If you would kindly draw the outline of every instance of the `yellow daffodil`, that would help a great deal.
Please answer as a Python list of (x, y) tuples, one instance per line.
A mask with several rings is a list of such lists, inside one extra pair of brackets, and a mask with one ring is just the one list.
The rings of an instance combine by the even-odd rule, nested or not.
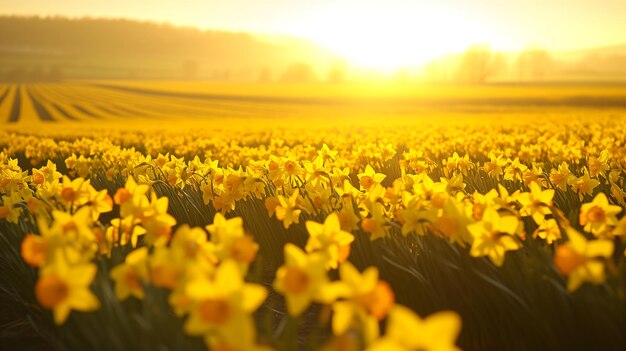
[(387, 283), (378, 279), (378, 269), (374, 267), (367, 268), (361, 275), (351, 263), (347, 262), (340, 265), (340, 277), (345, 289), (342, 293), (343, 300), (333, 303), (333, 311), (332, 328), (335, 335), (342, 335), (346, 333), (350, 327), (356, 324), (362, 331), (367, 344), (373, 342), (379, 335), (379, 321), (385, 318), (395, 302), (395, 298), (393, 292)]
[(563, 191), (567, 191), (567, 186), (572, 184), (576, 179), (569, 169), (569, 165), (565, 162), (562, 162), (558, 167), (558, 169), (553, 169), (550, 173), (550, 181), (557, 187)]
[(259, 247), (250, 235), (245, 234), (243, 227), (243, 223), (242, 218), (238, 217), (226, 220), (221, 213), (216, 213), (213, 224), (207, 226), (207, 230), (211, 233), (211, 241), (213, 244), (215, 256), (219, 260), (232, 259), (240, 264), (242, 272), (246, 272), (249, 264), (254, 260)]
[(298, 206), (299, 190), (296, 189), (290, 197), (286, 198), (280, 195), (278, 196), (279, 206), (277, 206), (275, 210), (277, 219), (283, 222), (283, 225), (285, 229), (289, 228), (292, 223), (299, 223), (299, 218), (301, 211)]
[(119, 188), (114, 195), (114, 203), (120, 206), (120, 217), (128, 217), (132, 216), (138, 218), (142, 216), (145, 208), (149, 206), (149, 201), (146, 195), (150, 189), (148, 185), (144, 184), (137, 184), (131, 175), (127, 180), (124, 188)]
[(52, 264), (45, 267), (40, 271), (39, 278), (35, 286), (35, 295), (39, 303), (44, 307), (53, 311), (54, 320), (56, 324), (63, 324), (67, 318), (71, 310), (81, 311), (85, 312), (97, 310), (100, 306), (98, 299), (89, 289), (97, 271), (96, 266), (92, 264), (69, 265), (60, 258)]
[(368, 164), (364, 172), (357, 175), (358, 177), (361, 190), (367, 190), (375, 184), (380, 184), (386, 177), (386, 175), (381, 173), (376, 173), (374, 169)]
[(129, 241), (132, 245), (132, 247), (137, 247), (139, 237), (145, 234), (147, 230), (139, 225), (140, 219), (132, 217), (126, 217), (124, 218), (118, 218), (112, 219), (106, 230), (106, 239), (112, 244), (125, 246)]
[(522, 247), (515, 237), (519, 225), (519, 221), (516, 217), (507, 215), (501, 216), (496, 210), (489, 208), (485, 212), (481, 221), (467, 225), (467, 228), (473, 237), (473, 242), (470, 250), (470, 254), (475, 257), (488, 256), (493, 263), (497, 266), (503, 266), (506, 251), (516, 250)]
[(582, 201), (584, 195), (592, 195), (593, 191), (600, 183), (598, 180), (590, 178), (589, 174), (585, 173), (584, 175), (575, 179), (571, 184), (573, 188), (579, 195), (579, 199)]
[(23, 209), (19, 204), (22, 201), (16, 193), (12, 193), (8, 196), (2, 196), (2, 205), (0, 205), (0, 219), (4, 219), (10, 222), (17, 224)]
[(561, 238), (561, 230), (558, 223), (555, 219), (551, 218), (544, 221), (540, 224), (533, 234), (534, 237), (539, 237), (545, 240), (549, 245)]
[(519, 158), (515, 158), (506, 168), (504, 178), (506, 180), (519, 181), (523, 181), (523, 174), (527, 171), (528, 167), (520, 162)]
[(92, 217), (93, 221), (97, 220), (100, 214), (110, 212), (113, 207), (113, 200), (108, 194), (106, 189), (100, 191), (96, 191), (91, 185), (88, 188), (89, 195), (88, 200), (88, 204), (91, 209)]
[(521, 203), (522, 207), (519, 212), (522, 217), (531, 216), (535, 222), (539, 225), (545, 221), (545, 216), (551, 214), (550, 206), (552, 206), (552, 201), (555, 191), (554, 189), (550, 189), (542, 190), (540, 186), (536, 183), (531, 183), (529, 187), (531, 191), (522, 193), (516, 199)]
[(212, 343), (208, 346), (217, 346), (213, 343), (225, 344), (243, 350), (248, 346), (254, 344), (256, 337), (254, 322), (251, 315), (263, 302), (267, 296), (267, 290), (259, 285), (244, 282), (243, 277), (235, 262), (229, 260), (222, 263), (216, 271), (213, 279), (209, 279), (200, 277), (188, 283), (185, 289), (185, 293), (191, 301), (189, 308), (189, 315), (184, 326), (186, 333), (193, 335), (205, 336), (206, 340)]
[(36, 267), (41, 267), (47, 261), (50, 256), (51, 246), (45, 238), (41, 236), (33, 234), (26, 234), (22, 242), (21, 249), (21, 255), (25, 262), (31, 266)]
[(337, 213), (333, 212), (327, 216), (323, 224), (318, 223), (314, 221), (308, 221), (305, 223), (309, 236), (305, 249), (308, 253), (319, 252), (326, 256), (326, 267), (332, 269), (337, 268), (338, 264), (344, 262), (347, 258), (350, 252), (350, 245), (354, 240), (354, 236), (350, 233), (342, 230)]
[(110, 275), (115, 283), (115, 293), (117, 298), (121, 300), (125, 300), (131, 295), (139, 299), (144, 299), (144, 292), (142, 284), (148, 281), (148, 250), (146, 247), (142, 247), (133, 251), (126, 256), (124, 263), (116, 266), (110, 271)]
[(461, 320), (457, 313), (447, 311), (435, 313), (423, 319), (407, 308), (396, 304), (390, 313), (386, 334), (379, 340), (366, 349), (368, 351), (384, 351), (390, 350), (407, 351), (417, 350), (432, 351), (454, 351), (459, 350), (455, 343), (461, 328)]
[(574, 291), (584, 282), (589, 282), (595, 284), (602, 284), (605, 280), (605, 260), (613, 254), (614, 245), (612, 241), (603, 239), (589, 240), (572, 228), (567, 228), (567, 233), (569, 241), (559, 246), (555, 253), (554, 262), (559, 271), (564, 275), (568, 277), (567, 290)]
[(503, 171), (503, 167), (506, 167), (507, 161), (501, 157), (502, 155), (497, 156), (493, 153), (489, 154), (490, 161), (484, 163), (483, 169), (489, 176), (498, 180), (502, 177)]
[(597, 237), (609, 236), (611, 229), (617, 225), (618, 221), (616, 215), (622, 212), (622, 208), (619, 206), (609, 204), (608, 199), (604, 193), (598, 193), (594, 198), (591, 203), (586, 203), (581, 205), (579, 217), (579, 222), (581, 226), (584, 226), (584, 230), (593, 234)]
[(145, 238), (145, 242), (149, 245), (153, 245), (158, 246), (167, 244), (171, 237), (172, 228), (176, 223), (176, 219), (167, 212), (169, 202), (167, 197), (161, 197), (159, 198), (152, 192), (150, 204), (144, 209), (143, 214), (139, 217), (141, 221), (141, 225), (146, 229)]
[(334, 301), (337, 296), (337, 285), (330, 284), (325, 267), (326, 258), (322, 255), (318, 253), (313, 253), (308, 255), (295, 245), (289, 243), (284, 246), (285, 263), (276, 271), (276, 278), (274, 282), (274, 288), (280, 293), (285, 295), (288, 313), (293, 316), (298, 316), (313, 302), (323, 303), (328, 304)]

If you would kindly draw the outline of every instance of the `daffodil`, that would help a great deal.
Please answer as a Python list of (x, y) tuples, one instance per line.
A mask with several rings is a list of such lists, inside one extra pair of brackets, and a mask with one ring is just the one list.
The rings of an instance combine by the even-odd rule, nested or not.
[(395, 297), (392, 290), (387, 283), (378, 279), (378, 269), (374, 267), (367, 268), (362, 274), (350, 263), (346, 262), (341, 265), (339, 270), (341, 281), (345, 290), (342, 293), (343, 300), (338, 301), (333, 304), (333, 312), (332, 327), (334, 335), (342, 335), (346, 333), (350, 327), (355, 325), (362, 330), (364, 336), (367, 344), (373, 342), (379, 335), (379, 321), (385, 318), (395, 302)]
[(88, 201), (87, 203), (91, 209), (92, 217), (93, 220), (96, 221), (100, 214), (110, 212), (113, 207), (113, 200), (108, 194), (106, 189), (100, 191), (96, 191), (92, 186), (88, 186)]
[(57, 259), (53, 264), (48, 265), (41, 269), (35, 288), (35, 295), (38, 302), (45, 308), (52, 309), (55, 323), (59, 325), (63, 324), (72, 310), (87, 312), (97, 310), (100, 306), (99, 301), (89, 288), (96, 274), (97, 270), (95, 264), (88, 264), (70, 265), (61, 259)]
[(449, 311), (439, 312), (422, 319), (412, 311), (404, 306), (397, 305), (391, 310), (388, 322), (386, 334), (380, 339), (365, 350), (370, 351), (385, 351), (389, 350), (408, 351), (416, 350), (431, 351), (453, 351), (460, 350), (455, 344), (457, 338), (461, 328), (461, 320), (458, 314)]
[(590, 203), (582, 204), (580, 209), (579, 220), (580, 225), (584, 226), (584, 230), (593, 234), (597, 237), (601, 237), (609, 235), (612, 228), (616, 226), (618, 222), (616, 215), (622, 212), (622, 208), (619, 206), (609, 204), (608, 199), (604, 193), (598, 193)]
[(167, 247), (156, 247), (149, 257), (149, 280), (153, 286), (171, 289), (176, 289), (184, 278), (185, 268), (185, 263), (188, 263), (177, 255), (176, 255)]
[(595, 177), (599, 175), (606, 176), (605, 173), (611, 169), (608, 163), (609, 159), (608, 150), (601, 150), (599, 157), (593, 156), (588, 157), (587, 164), (589, 169), (589, 173), (590, 177)]
[(568, 277), (567, 289), (571, 292), (576, 290), (584, 282), (588, 282), (594, 284), (602, 284), (605, 280), (605, 261), (613, 254), (614, 244), (612, 241), (603, 239), (592, 240), (588, 240), (581, 234), (571, 227), (567, 228), (568, 241), (557, 248), (554, 259), (555, 265), (562, 274)]
[(31, 266), (35, 267), (39, 267), (43, 266), (50, 256), (51, 246), (45, 238), (39, 235), (31, 234), (26, 234), (22, 242), (21, 249), (21, 255), (25, 262)]
[(191, 335), (205, 336), (205, 339), (211, 343), (209, 346), (215, 346), (223, 344), (243, 350), (248, 346), (254, 344), (256, 337), (254, 322), (251, 314), (263, 303), (267, 296), (267, 290), (262, 286), (245, 282), (241, 273), (235, 262), (229, 260), (222, 263), (216, 271), (212, 279), (200, 277), (188, 283), (185, 289), (186, 296), (190, 299), (189, 314), (184, 326), (184, 330)]
[(180, 226), (174, 235), (169, 247), (171, 252), (175, 257), (175, 262), (181, 262), (189, 270), (195, 270), (202, 275), (213, 271), (213, 267), (217, 264), (218, 259), (215, 254), (215, 244), (208, 241), (206, 232), (201, 227), (194, 227), (192, 228), (185, 224)]
[(563, 191), (567, 191), (567, 186), (573, 183), (576, 179), (569, 169), (569, 165), (565, 162), (562, 162), (558, 167), (558, 169), (553, 169), (550, 173), (550, 180), (555, 186), (559, 188)]
[(571, 184), (573, 188), (579, 195), (579, 199), (582, 201), (584, 195), (592, 195), (593, 191), (600, 183), (597, 179), (591, 179), (588, 173), (585, 173), (584, 175), (575, 179)]
[(137, 184), (133, 177), (131, 175), (127, 180), (124, 187), (117, 190), (114, 196), (114, 203), (120, 206), (120, 217), (128, 217), (132, 216), (138, 218), (142, 216), (145, 208), (149, 207), (149, 201), (146, 195), (150, 189), (148, 185), (144, 184)]
[(79, 177), (73, 180), (64, 175), (58, 196), (59, 201), (65, 205), (65, 207), (68, 211), (72, 211), (82, 205), (89, 201), (89, 191), (88, 186), (90, 185), (90, 181)]
[(358, 174), (359, 183), (361, 187), (361, 190), (367, 190), (375, 184), (380, 184), (386, 177), (386, 175), (381, 173), (376, 173), (374, 169), (368, 164), (365, 169), (363, 173)]
[(490, 161), (484, 162), (483, 169), (489, 176), (498, 180), (502, 177), (503, 171), (503, 167), (506, 167), (507, 161), (503, 159), (501, 154), (497, 156), (493, 153), (489, 154)]
[(550, 189), (542, 190), (538, 184), (533, 182), (529, 185), (530, 192), (521, 193), (517, 198), (522, 206), (519, 212), (522, 217), (531, 216), (538, 225), (542, 224), (545, 220), (545, 216), (551, 214), (550, 206), (552, 206), (552, 201), (555, 191), (554, 189)]
[(148, 206), (144, 208), (143, 214), (139, 217), (141, 221), (141, 225), (146, 229), (145, 238), (145, 242), (149, 245), (153, 245), (158, 246), (167, 244), (171, 237), (172, 228), (176, 223), (176, 219), (167, 212), (169, 200), (166, 196), (158, 198), (156, 194), (152, 193), (150, 202)]
[(285, 229), (289, 228), (292, 223), (299, 223), (299, 218), (301, 211), (298, 206), (299, 190), (296, 189), (290, 197), (286, 198), (281, 195), (278, 196), (278, 200), (280, 204), (275, 210), (277, 219), (283, 222), (283, 225)]
[(148, 251), (147, 247), (142, 247), (133, 251), (126, 256), (124, 263), (116, 266), (110, 271), (110, 275), (115, 283), (115, 293), (117, 298), (121, 300), (125, 300), (131, 295), (139, 299), (143, 299), (144, 297), (143, 283), (147, 282), (149, 277), (148, 270)]
[(558, 223), (555, 219), (551, 218), (544, 221), (540, 224), (533, 234), (534, 237), (539, 237), (545, 240), (549, 245), (561, 238), (561, 230)]
[(354, 240), (354, 236), (350, 233), (342, 230), (337, 213), (333, 212), (327, 216), (323, 224), (318, 223), (314, 221), (308, 221), (305, 223), (309, 236), (305, 249), (308, 253), (319, 252), (323, 254), (327, 257), (326, 263), (326, 267), (332, 269), (337, 268), (338, 264), (346, 260), (350, 252), (350, 245)]
[(506, 251), (517, 250), (522, 246), (515, 237), (520, 222), (516, 217), (507, 215), (502, 216), (495, 210), (489, 207), (484, 214), (482, 220), (468, 225), (467, 228), (473, 237), (473, 242), (470, 250), (470, 254), (475, 257), (488, 256), (493, 263), (497, 266), (503, 266)]
[(2, 196), (2, 205), (0, 205), (0, 219), (4, 219), (10, 222), (17, 224), (20, 216), (23, 210), (23, 208), (19, 205), (21, 201), (19, 197), (16, 193), (12, 193), (7, 196)]
[(328, 304), (333, 302), (337, 296), (337, 286), (329, 282), (325, 265), (326, 258), (322, 255), (318, 253), (313, 253), (308, 255), (295, 245), (289, 243), (284, 246), (285, 263), (277, 270), (274, 284), (274, 288), (280, 293), (285, 295), (288, 313), (293, 316), (298, 316), (313, 302), (323, 303)]
[(105, 235), (107, 240), (115, 245), (126, 245), (129, 241), (132, 245), (132, 247), (137, 247), (139, 237), (144, 235), (146, 232), (145, 228), (144, 228), (139, 225), (140, 219), (132, 217), (116, 218), (111, 220), (110, 225), (106, 229)]
[(524, 172), (526, 172), (528, 168), (525, 164), (520, 163), (519, 158), (515, 158), (507, 167), (506, 166), (504, 179), (514, 181), (522, 181)]
[(373, 241), (377, 239), (385, 237), (387, 234), (386, 229), (387, 221), (384, 215), (384, 206), (380, 203), (376, 202), (371, 205), (370, 216), (361, 220), (361, 227), (363, 231), (370, 234), (370, 240)]
[(428, 211), (427, 218), (429, 221), (429, 227), (433, 233), (440, 235), (446, 238), (452, 243), (456, 243), (465, 248), (466, 243), (472, 243), (473, 239), (472, 236), (468, 230), (468, 225), (475, 221), (471, 218), (468, 218), (464, 213), (462, 205), (460, 202), (452, 197), (446, 201), (442, 209), (433, 208)]
[(338, 213), (339, 222), (340, 222), (341, 229), (347, 232), (351, 232), (359, 229), (359, 225), (360, 217), (356, 213), (354, 209), (351, 201), (342, 200), (343, 204), (342, 208)]

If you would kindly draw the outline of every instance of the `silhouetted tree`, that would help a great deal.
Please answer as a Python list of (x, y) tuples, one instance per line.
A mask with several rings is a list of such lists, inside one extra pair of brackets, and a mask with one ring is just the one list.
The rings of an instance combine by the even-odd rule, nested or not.
[(554, 61), (547, 50), (540, 48), (531, 47), (521, 52), (517, 58), (517, 66), (519, 78), (523, 80), (528, 78), (533, 79), (540, 79), (547, 75), (552, 70), (554, 63)]
[(183, 78), (189, 80), (194, 80), (197, 78), (198, 72), (198, 65), (196, 61), (192, 60), (186, 60), (183, 64), (182, 70), (183, 72)]
[(50, 68), (48, 75), (50, 81), (59, 81), (63, 79), (63, 72), (62, 68), (58, 65), (55, 65)]
[(280, 79), (282, 82), (297, 83), (309, 83), (315, 81), (315, 74), (313, 70), (310, 65), (302, 62), (298, 62), (291, 64), (283, 74)]
[(456, 75), (456, 79), (461, 82), (470, 83), (482, 83), (486, 81), (488, 77), (501, 71), (506, 67), (506, 60), (504, 55), (495, 53), (486, 45), (473, 45), (462, 55)]
[(327, 76), (327, 81), (334, 84), (341, 83), (345, 82), (346, 76), (346, 66), (345, 62), (341, 61), (336, 61), (332, 63)]
[(269, 68), (265, 67), (260, 72), (257, 80), (264, 83), (269, 82), (273, 79), (271, 79), (271, 74)]

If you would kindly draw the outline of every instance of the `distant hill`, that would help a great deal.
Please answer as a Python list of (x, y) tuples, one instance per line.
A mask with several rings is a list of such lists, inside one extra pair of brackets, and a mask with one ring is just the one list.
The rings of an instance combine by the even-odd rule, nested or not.
[(582, 58), (586, 56), (591, 56), (595, 55), (600, 56), (626, 56), (626, 44), (621, 45), (617, 45), (602, 47), (582, 49), (582, 50), (565, 51), (558, 53), (564, 56), (568, 56), (572, 59), (578, 59)]
[[(0, 81), (14, 82), (71, 79), (153, 79), (184, 80), (309, 82), (322, 80), (337, 82), (345, 80), (374, 79), (366, 69), (361, 71), (310, 41), (300, 38), (269, 38), (247, 33), (207, 30), (148, 22), (120, 19), (0, 16)], [(554, 52), (539, 48), (530, 48), (520, 52), (492, 52), (488, 46), (471, 46), (466, 52), (446, 54), (422, 67), (401, 68), (390, 78), (403, 82), (418, 81), (471, 83), (533, 81), (626, 81), (626, 45), (621, 45), (564, 52)]]
[(15, 79), (26, 76), (81, 78), (126, 78), (209, 79), (223, 80), (236, 79), (250, 80), (276, 78), (292, 64), (299, 62), (320, 66), (328, 65), (332, 59), (331, 54), (302, 39), (284, 38), (272, 41), (249, 34), (223, 31), (203, 31), (198, 29), (146, 22), (117, 19), (71, 19), (60, 17), (0, 17), (0, 76)]
[(577, 72), (583, 74), (604, 76), (606, 77), (619, 75), (620, 76), (626, 76), (626, 45), (611, 46), (556, 53), (555, 57), (562, 62), (564, 71), (573, 73)]

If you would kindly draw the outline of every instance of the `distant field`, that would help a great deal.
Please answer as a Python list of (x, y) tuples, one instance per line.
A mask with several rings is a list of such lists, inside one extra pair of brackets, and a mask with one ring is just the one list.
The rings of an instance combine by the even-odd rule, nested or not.
[(301, 119), (329, 118), (339, 120), (378, 118), (412, 118), (416, 116), (431, 116), (437, 113), (462, 116), (468, 113), (507, 114), (526, 113), (530, 110), (546, 112), (573, 108), (577, 113), (588, 108), (608, 110), (626, 109), (626, 85), (616, 84), (589, 85), (581, 84), (505, 84), (480, 86), (418, 85), (370, 85), (348, 84), (337, 85), (319, 84), (296, 85), (290, 84), (256, 84), (154, 81), (150, 82), (124, 81), (75, 81), (73, 82), (0, 85), (0, 122), (22, 124), (48, 122), (112, 121), (131, 118), (166, 119), (256, 118), (275, 119), (294, 117)]

